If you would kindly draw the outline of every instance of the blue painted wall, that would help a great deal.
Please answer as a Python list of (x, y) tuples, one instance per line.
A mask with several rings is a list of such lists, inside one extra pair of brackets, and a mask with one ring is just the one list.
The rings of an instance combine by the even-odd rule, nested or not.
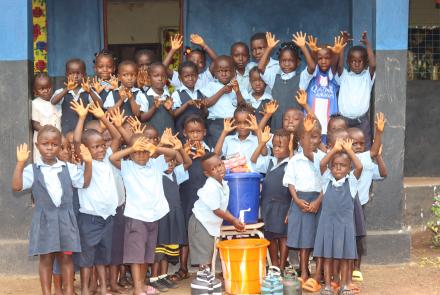
[[(230, 45), (237, 41), (249, 42), (250, 37), (256, 32), (263, 32), (270, 31), (276, 34), (276, 38), (287, 41), (291, 39), (293, 33), (300, 30), (317, 36), (320, 42), (333, 42), (333, 37), (342, 30), (351, 30), (351, 0), (340, 0), (336, 1), (320, 0), (309, 1), (295, 0), (215, 0), (208, 1), (204, 0), (186, 0), (184, 4), (184, 23), (185, 45), (189, 44), (189, 34), (194, 33), (199, 33), (205, 38), (206, 42), (220, 54), (229, 54)], [(335, 2), (339, 5), (331, 4)]]
[(31, 7), (31, 0), (0, 0), (0, 6), (3, 12), (0, 18), (0, 60), (4, 61), (33, 60), (32, 44), (33, 32), (32, 28)]
[(48, 71), (50, 76), (64, 76), (65, 72), (65, 62), (71, 58), (82, 58), (86, 63), (87, 71), (88, 75), (93, 73), (93, 65), (94, 53), (98, 52), (102, 47), (103, 40), (102, 27), (102, 0), (47, 0), (48, 36)]
[(407, 50), (408, 40), (409, 3), (409, 0), (375, 0), (376, 14), (376, 50)]

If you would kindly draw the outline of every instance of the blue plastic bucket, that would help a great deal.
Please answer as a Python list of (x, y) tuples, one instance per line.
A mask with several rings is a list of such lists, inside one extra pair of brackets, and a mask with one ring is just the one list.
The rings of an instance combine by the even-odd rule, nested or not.
[[(260, 192), (260, 185), (261, 175), (258, 173), (232, 173), (226, 175), (225, 179), (228, 183), (230, 191), (228, 206), (228, 211), (234, 216), (238, 218), (240, 217), (240, 211), (245, 210), (242, 214), (244, 214), (244, 223), (249, 224), (258, 223)], [(230, 225), (231, 224), (225, 221), (224, 224)]]

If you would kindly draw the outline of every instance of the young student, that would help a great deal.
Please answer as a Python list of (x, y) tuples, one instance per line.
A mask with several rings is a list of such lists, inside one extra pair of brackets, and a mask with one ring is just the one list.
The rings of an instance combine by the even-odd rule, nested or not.
[[(315, 236), (319, 217), (319, 211), (322, 199), (321, 188), (321, 177), (319, 171), (315, 169), (314, 163), (308, 159), (302, 151), (293, 156), (289, 161), (286, 170), (283, 181), (283, 185), (288, 187), (292, 201), (289, 209), (288, 220), (287, 245), (292, 248), (299, 249), (300, 259), (300, 267), (301, 275), (299, 279), (303, 283), (308, 282), (305, 288), (317, 291), (312, 288), (308, 288), (309, 282), (309, 259), (311, 250), (313, 249)], [(320, 126), (309, 116), (304, 121), (304, 123), (299, 126), (297, 134), (302, 147), (308, 148), (307, 144), (310, 142), (310, 150), (317, 153), (320, 140)]]
[(149, 67), (152, 63), (157, 61), (154, 52), (148, 49), (141, 49), (136, 52), (134, 56), (134, 59), (137, 66), (138, 67), (137, 86), (145, 95), (148, 90), (150, 86), (150, 82), (148, 72)]
[[(197, 45), (202, 49), (187, 49), (186, 60), (192, 62), (197, 65), (198, 71), (198, 77), (196, 85), (198, 89), (202, 89), (206, 87), (209, 83), (215, 81), (213, 74), (214, 68), (214, 63), (211, 63), (209, 67), (206, 66), (206, 52), (213, 62), (217, 57), (217, 53), (208, 46), (203, 38), (199, 35), (195, 34), (191, 34), (190, 39), (191, 43)], [(170, 38), (171, 48), (169, 52), (163, 62), (163, 63), (167, 69), (172, 62), (175, 52), (181, 48), (183, 44), (183, 37), (179, 34), (174, 35), (176, 36)], [(167, 74), (170, 79), (170, 83), (175, 89), (179, 89), (183, 83), (179, 80), (179, 76), (176, 71), (168, 70)]]
[(73, 194), (72, 187), (81, 188), (89, 186), (92, 174), (92, 161), (90, 153), (83, 145), (81, 149), (81, 156), (84, 163), (83, 172), (74, 165), (67, 164), (57, 159), (61, 144), (61, 133), (55, 126), (45, 125), (40, 129), (37, 139), (37, 147), (42, 157), (34, 164), (26, 165), (30, 152), (26, 144), (18, 145), (17, 150), (17, 163), (13, 174), (11, 187), (14, 192), (31, 189), (35, 202), (35, 208), (32, 218), (29, 240), (29, 256), (39, 255), (40, 263), (39, 270), (40, 282), (43, 295), (51, 295), (51, 288), (52, 268), (56, 256), (61, 266), (61, 271), (65, 294), (74, 295), (73, 282), (74, 276), (73, 271), (72, 252), (80, 252), (81, 248), (79, 232), (73, 208)]
[(253, 107), (256, 118), (258, 123), (260, 123), (263, 117), (266, 112), (266, 107), (269, 102), (273, 101), (272, 95), (265, 91), (266, 87), (266, 83), (264, 81), (261, 77), (257, 67), (253, 67), (249, 72), (249, 80), (251, 88), (250, 92), (243, 92), (244, 100)]
[(126, 116), (140, 116), (141, 112), (147, 112), (149, 105), (147, 99), (143, 93), (139, 89), (135, 87), (137, 76), (137, 66), (133, 61), (125, 60), (118, 65), (118, 79), (121, 83), (121, 86), (109, 93), (103, 106), (105, 109), (112, 108), (120, 108)]
[(32, 127), (34, 131), (33, 140), (33, 159), (36, 163), (41, 157), (39, 153), (38, 149), (36, 145), (38, 135), (38, 131), (45, 125), (52, 125), (61, 131), (61, 109), (57, 106), (51, 104), (50, 99), (52, 95), (52, 85), (49, 77), (44, 73), (37, 73), (34, 79), (33, 92), (35, 97), (32, 101)]
[[(179, 189), (185, 220), (185, 227), (188, 228), (189, 219), (192, 214), (192, 210), (197, 199), (197, 192), (205, 183), (207, 178), (203, 172), (201, 161), (201, 157), (210, 152), (211, 152), (211, 148), (204, 141), (206, 134), (205, 120), (196, 115), (192, 115), (187, 117), (184, 124), (185, 127), (183, 133), (186, 139), (186, 142), (184, 146), (185, 153), (188, 154), (193, 164), (188, 168), (189, 179), (181, 184)], [(180, 265), (179, 269), (169, 278), (174, 281), (180, 281), (189, 278), (188, 269), (188, 260), (189, 248), (187, 244), (180, 247)]]
[[(144, 291), (144, 281), (146, 270), (146, 263), (154, 263), (154, 251), (156, 246), (158, 231), (158, 220), (164, 216), (169, 212), (169, 206), (164, 194), (162, 182), (162, 173), (169, 168), (165, 160), (165, 156), (173, 159), (177, 156), (175, 150), (163, 147), (159, 147), (147, 142), (146, 138), (141, 134), (134, 134), (131, 139), (130, 147), (116, 152), (110, 156), (110, 160), (117, 168), (121, 169), (121, 173), (126, 187), (126, 202), (124, 216), (126, 217), (124, 239), (124, 264), (130, 264), (134, 288), (133, 294), (156, 294), (156, 289), (149, 285)], [(160, 155), (156, 158), (151, 157), (156, 153)], [(125, 160), (123, 159), (129, 155), (129, 159)]]
[(199, 198), (194, 205), (193, 214), (190, 218), (188, 228), (189, 245), (190, 249), (192, 265), (199, 265), (200, 270), (210, 266), (213, 254), (214, 238), (220, 235), (220, 227), (224, 220), (230, 222), (236, 229), (240, 231), (245, 229), (245, 225), (237, 218), (231, 215), (227, 209), (229, 198), (229, 188), (224, 179), (226, 171), (224, 164), (218, 155), (214, 153), (207, 153), (201, 158), (203, 173), (208, 177), (203, 187), (198, 190), (197, 194)]
[[(338, 112), (337, 94), (338, 86), (335, 80), (334, 75), (336, 71), (335, 59), (346, 45), (341, 37), (335, 37), (335, 43), (333, 47), (317, 48), (316, 57), (316, 63), (306, 46), (306, 34), (301, 32), (293, 36), (293, 41), (301, 50), (307, 62), (307, 66), (302, 72), (300, 76), (300, 81), (299, 88), (307, 91), (307, 103), (321, 124), (323, 128), (322, 132), (323, 136), (323, 143), (326, 144), (327, 127), (330, 116)], [(314, 43), (316, 48), (316, 39)], [(309, 40), (312, 38), (309, 35)]]
[[(108, 120), (100, 106), (96, 104), (91, 104), (86, 107), (81, 103), (71, 102), (72, 108), (78, 115), (78, 122), (74, 132), (74, 137), (75, 149), (78, 154), (78, 148), (81, 142), (90, 149), (91, 155), (93, 159), (93, 172), (91, 181), (88, 188), (78, 190), (80, 205), (78, 220), (78, 224), (81, 238), (81, 247), (82, 251), (78, 256), (78, 263), (80, 267), (81, 283), (81, 293), (86, 294), (90, 293), (89, 284), (93, 266), (95, 267), (99, 282), (99, 293), (104, 295), (107, 291), (107, 284), (105, 267), (110, 265), (111, 259), (112, 234), (113, 230), (113, 218), (116, 213), (116, 209), (118, 205), (118, 195), (111, 164), (109, 160), (109, 154), (115, 151), (119, 148), (121, 136)], [(83, 132), (84, 122), (88, 112), (92, 113), (95, 117), (101, 121), (112, 134), (111, 152), (107, 151), (104, 139), (101, 133), (93, 129), (88, 129)]]
[(172, 94), (173, 106), (173, 115), (175, 119), (175, 124), (176, 132), (179, 132), (179, 139), (183, 140), (184, 123), (187, 117), (194, 114), (200, 116), (201, 118), (205, 118), (207, 113), (201, 100), (205, 98), (199, 88), (197, 88), (197, 80), (198, 76), (197, 71), (197, 67), (192, 61), (185, 61), (178, 66), (179, 78), (183, 85)]
[(245, 43), (240, 41), (232, 44), (230, 50), (230, 55), (232, 58), (236, 72), (236, 79), (238, 83), (241, 92), (244, 93), (250, 92), (252, 90), (251, 85), (250, 71), (254, 66), (249, 62), (250, 54), (249, 46)]
[[(158, 225), (158, 234), (155, 261), (152, 268), (152, 275), (150, 278), (150, 284), (161, 292), (165, 292), (169, 289), (177, 288), (177, 284), (169, 279), (168, 273), (168, 256), (179, 254), (179, 249), (180, 245), (187, 245), (187, 229), (179, 191), (179, 185), (189, 179), (188, 168), (191, 166), (192, 162), (189, 156), (183, 149), (182, 143), (178, 140), (177, 136), (172, 136), (170, 128), (168, 130), (167, 141), (172, 144), (172, 148), (178, 152), (178, 158), (174, 159), (167, 158), (168, 168), (163, 174), (163, 183), (164, 193), (170, 208), (169, 213), (160, 219)], [(182, 163), (177, 163), (178, 160), (182, 160)]]
[(208, 133), (209, 137), (208, 141), (210, 145), (214, 146), (217, 142), (223, 129), (223, 125), (224, 119), (232, 118), (237, 105), (243, 103), (244, 101), (242, 94), (238, 86), (237, 81), (233, 79), (235, 71), (232, 60), (229, 56), (220, 56), (214, 61), (215, 76), (217, 81), (209, 83), (201, 92), (207, 97), (204, 101), (205, 106), (208, 108)]
[(261, 194), (261, 213), (265, 226), (264, 237), (270, 241), (269, 252), (272, 264), (283, 270), (286, 265), (288, 253), (287, 241), (287, 226), (285, 222), (289, 208), (290, 200), (291, 200), (288, 189), (284, 187), (282, 183), (286, 168), (288, 164), (290, 152), (289, 148), (290, 144), (290, 133), (282, 128), (275, 131), (272, 137), (273, 147), (273, 156), (262, 156), (261, 153), (270, 139), (271, 139), (270, 128), (266, 126), (257, 147), (252, 155), (251, 160), (255, 167), (255, 171), (266, 174), (263, 184)]
[[(371, 138), (369, 116), (369, 112), (371, 93), (375, 78), (375, 71), (376, 65), (375, 56), (367, 36), (367, 32), (363, 32), (360, 42), (365, 46), (354, 46), (349, 49), (347, 60), (349, 72), (342, 66), (338, 70), (339, 77), (337, 77), (340, 85), (338, 100), (339, 110), (342, 115), (347, 118), (349, 127), (356, 127), (361, 128), (365, 136), (366, 149), (369, 149), (371, 145)], [(343, 32), (344, 42), (350, 36), (345, 32)], [(340, 54), (340, 59), (344, 59), (344, 49)]]
[(119, 80), (114, 76), (115, 68), (115, 60), (111, 52), (106, 49), (104, 49), (96, 54), (94, 62), (94, 66), (95, 76), (92, 81), (92, 85), (95, 92), (100, 96), (102, 104), (105, 104), (108, 94), (118, 87)]
[[(253, 166), (251, 160), (252, 155), (258, 145), (259, 138), (261, 138), (261, 131), (256, 120), (256, 118), (253, 114), (253, 110), (248, 104), (239, 104), (234, 112), (234, 119), (224, 119), (224, 128), (220, 136), (214, 149), (214, 151), (218, 156), (226, 156), (238, 153), (246, 157), (248, 166), (252, 170)], [(267, 150), (265, 147), (261, 152), (265, 155), (267, 155)], [(228, 134), (235, 130), (236, 130), (235, 134), (229, 136)], [(251, 133), (251, 131), (255, 133), (255, 135)]]
[[(258, 67), (259, 71), (263, 74), (262, 76), (267, 85), (272, 89), (272, 96), (276, 98), (281, 110), (282, 110), (292, 107), (302, 109), (302, 106), (293, 98), (293, 94), (297, 93), (299, 85), (299, 75), (296, 75), (296, 70), (300, 62), (295, 44), (291, 42), (282, 43), (278, 56), (279, 67), (275, 72), (276, 67), (274, 67), (270, 70), (266, 70), (270, 54), (279, 42), (271, 33), (267, 33), (267, 46), (260, 60)], [(282, 127), (282, 113), (278, 112), (273, 115), (271, 121), (271, 125), (272, 131)]]
[(150, 65), (149, 70), (149, 74), (151, 86), (146, 93), (146, 97), (148, 102), (148, 106), (147, 110), (143, 110), (140, 117), (141, 122), (149, 121), (147, 122), (154, 126), (161, 135), (167, 127), (174, 130), (174, 121), (172, 108), (173, 102), (168, 91), (165, 87), (166, 83), (166, 68), (161, 62), (157, 62)]
[[(339, 291), (340, 295), (353, 292), (349, 286), (351, 274), (349, 265), (352, 261), (357, 258), (354, 215), (354, 199), (357, 193), (358, 187), (358, 181), (363, 169), (362, 164), (356, 156), (352, 149), (352, 141), (349, 139), (344, 141), (338, 139), (333, 147), (321, 161), (320, 165), (321, 171), (326, 171), (328, 164), (330, 172), (323, 182), (322, 188), (324, 195), (321, 206), (321, 211), (315, 239), (314, 250), (314, 256), (324, 258), (324, 274), (325, 288), (321, 290), (321, 294), (333, 294), (331, 283), (331, 278), (333, 273), (332, 264), (334, 260), (338, 260), (341, 274), (341, 287)], [(351, 169), (353, 164), (354, 170)]]
[[(62, 112), (61, 121), (62, 134), (65, 134), (70, 131), (74, 130), (77, 123), (78, 118), (74, 111), (70, 110), (70, 105), (71, 101), (77, 102), (81, 101), (85, 106), (92, 101), (101, 105), (101, 103), (99, 95), (93, 91), (90, 82), (86, 77), (86, 67), (83, 60), (75, 58), (76, 59), (71, 59), (66, 62), (66, 74), (65, 72), (66, 80), (65, 87), (55, 91), (50, 100), (51, 103), (60, 107)], [(94, 116), (88, 115), (86, 121), (92, 120)]]

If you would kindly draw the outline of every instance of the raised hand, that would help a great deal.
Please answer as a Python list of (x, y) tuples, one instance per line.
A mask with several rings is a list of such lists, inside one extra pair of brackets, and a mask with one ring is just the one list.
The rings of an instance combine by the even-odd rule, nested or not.
[(275, 34), (274, 36), (271, 32), (266, 32), (266, 39), (268, 47), (272, 49), (275, 48), (280, 41), (275, 38)]
[(74, 79), (69, 75), (67, 78), (67, 83), (64, 83), (65, 87), (66, 85), (67, 90), (73, 90), (77, 88), (78, 84), (74, 82)]
[(306, 43), (306, 33), (300, 32), (294, 33), (292, 41), (300, 48), (305, 47)]
[(360, 40), (360, 42), (366, 46), (370, 45), (369, 44), (369, 41), (367, 37), (367, 33), (365, 30), (362, 34), (362, 36)]
[(344, 49), (347, 44), (346, 41), (345, 43), (342, 36), (338, 36), (334, 38), (334, 46), (327, 46), (327, 48), (331, 50), (334, 54), (338, 54)]
[(313, 129), (316, 123), (316, 119), (310, 114), (309, 114), (305, 117), (304, 122), (304, 130), (307, 132), (311, 132)]
[(347, 139), (343, 141), (342, 142), (341, 144), (343, 149), (348, 152), (348, 151), (352, 150), (352, 148), (353, 140), (351, 139)]
[(161, 98), (157, 96), (155, 97), (154, 98), (154, 104), (155, 108), (159, 108), (162, 103), (163, 102), (159, 99)]
[(18, 145), (16, 150), (17, 162), (21, 162), (22, 163), (26, 162), (29, 158), (30, 154), (30, 152), (26, 143), (24, 143), (19, 145)]
[(182, 143), (178, 138), (178, 136), (179, 132), (174, 135), (172, 135), (169, 139), (169, 140), (171, 143), (173, 147), (173, 149), (178, 150), (182, 149), (183, 147)]
[(154, 155), (157, 149), (157, 146), (151, 143), (147, 142), (145, 146), (145, 151), (149, 152), (150, 156)]
[(259, 129), (258, 123), (255, 115), (249, 114), (247, 119), (246, 120), (247, 123), (249, 124), (247, 128), (248, 129), (255, 132)]
[(175, 34), (175, 35), (170, 37), (171, 49), (173, 50), (177, 50), (182, 47), (183, 43), (183, 37), (179, 34)]
[(113, 75), (111, 75), (109, 82), (110, 83), (109, 90), (113, 90), (118, 88), (119, 84), (119, 81), (117, 77)]
[(72, 100), (70, 103), (70, 108), (78, 114), (79, 118), (84, 118), (87, 116), (89, 109), (90, 105), (87, 105), (85, 108), (82, 100), (79, 100), (79, 104), (77, 101)]
[(169, 111), (170, 110), (172, 109), (173, 105), (173, 100), (172, 98), (168, 96), (164, 102), (163, 103), (164, 108)]
[(80, 147), (80, 153), (81, 157), (84, 162), (92, 162), (92, 157), (89, 149), (83, 144), (81, 144)]
[(344, 140), (342, 138), (338, 138), (337, 140), (336, 138), (336, 141), (333, 147), (333, 151), (334, 150), (337, 152), (341, 151), (343, 148), (343, 144)]
[(173, 136), (172, 133), (171, 128), (166, 128), (163, 133), (160, 140), (160, 145), (174, 146), (173, 145), (171, 137)]
[(193, 154), (193, 159), (200, 158), (198, 157), (203, 157), (205, 154), (205, 149), (200, 141), (196, 141), (194, 144), (194, 146), (196, 149), (194, 156)]
[(346, 43), (351, 40), (352, 40), (350, 33), (347, 31), (341, 31), (340, 34), (344, 43)]
[(376, 131), (381, 132), (383, 132), (385, 126), (386, 120), (383, 113), (381, 112), (380, 112), (376, 114), (376, 119), (375, 123), (376, 127)]
[(307, 94), (305, 90), (298, 90), (295, 98), (298, 103), (302, 106), (305, 106), (307, 103)]
[(200, 35), (196, 34), (191, 34), (190, 37), (191, 44), (192, 43), (202, 47), (205, 46), (205, 42), (203, 38)]
[(238, 92), (239, 90), (239, 85), (237, 80), (235, 79), (234, 79), (230, 81), (230, 86), (231, 84), (232, 89), (234, 92)]
[(144, 129), (145, 131), (146, 126), (144, 126), (141, 130), (141, 125), (142, 125), (138, 118), (134, 116), (134, 117), (131, 116), (127, 118), (127, 121), (130, 126), (133, 133), (143, 133)]
[(125, 116), (124, 115), (124, 109), (121, 113), (119, 108), (114, 108), (109, 111), (110, 115), (110, 119), (112, 123), (115, 127), (122, 127), (123, 123), (124, 123), (127, 117)]
[(231, 118), (232, 119), (224, 119), (224, 131), (229, 133), (230, 132), (236, 129), (238, 127), (234, 125), (235, 121), (235, 120)]
[(89, 78), (83, 78), (82, 81), (81, 86), (86, 93), (90, 93), (91, 91), (91, 83)]
[(132, 147), (135, 152), (147, 151), (147, 139), (144, 137), (140, 137), (133, 143)]
[(270, 140), (271, 136), (270, 132), (270, 128), (269, 126), (265, 126), (265, 127), (261, 135), (261, 141), (265, 143), (266, 143)]
[(97, 119), (100, 119), (104, 117), (105, 115), (105, 114), (100, 105), (95, 102), (91, 102), (89, 105), (89, 112), (93, 114)]
[(272, 100), (264, 105), (262, 114), (274, 114), (277, 110), (279, 106), (278, 102), (276, 100)]
[(318, 52), (321, 48), (317, 46), (317, 41), (318, 39), (313, 37), (312, 35), (309, 35), (307, 39), (308, 39), (308, 43), (307, 41), (306, 43), (313, 52)]
[(99, 94), (103, 91), (105, 87), (101, 84), (101, 80), (96, 76), (95, 76), (92, 81), (92, 86), (95, 91)]
[(147, 71), (139, 70), (138, 73), (136, 81), (137, 83), (138, 88), (142, 88), (142, 87), (150, 85), (149, 84), (149, 80)]
[(127, 99), (129, 100), (133, 98), (133, 94), (130, 89), (129, 89), (125, 87), (121, 87), (120, 91), (119, 89), (119, 94), (122, 100), (123, 98), (123, 100)]

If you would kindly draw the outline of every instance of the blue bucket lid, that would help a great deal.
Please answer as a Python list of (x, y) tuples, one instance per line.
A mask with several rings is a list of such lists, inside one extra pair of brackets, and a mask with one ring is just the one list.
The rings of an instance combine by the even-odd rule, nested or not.
[(263, 176), (259, 173), (253, 172), (239, 172), (237, 173), (229, 173), (225, 175), (224, 179), (226, 180), (235, 179), (252, 178), (256, 178), (261, 179), (262, 177)]

